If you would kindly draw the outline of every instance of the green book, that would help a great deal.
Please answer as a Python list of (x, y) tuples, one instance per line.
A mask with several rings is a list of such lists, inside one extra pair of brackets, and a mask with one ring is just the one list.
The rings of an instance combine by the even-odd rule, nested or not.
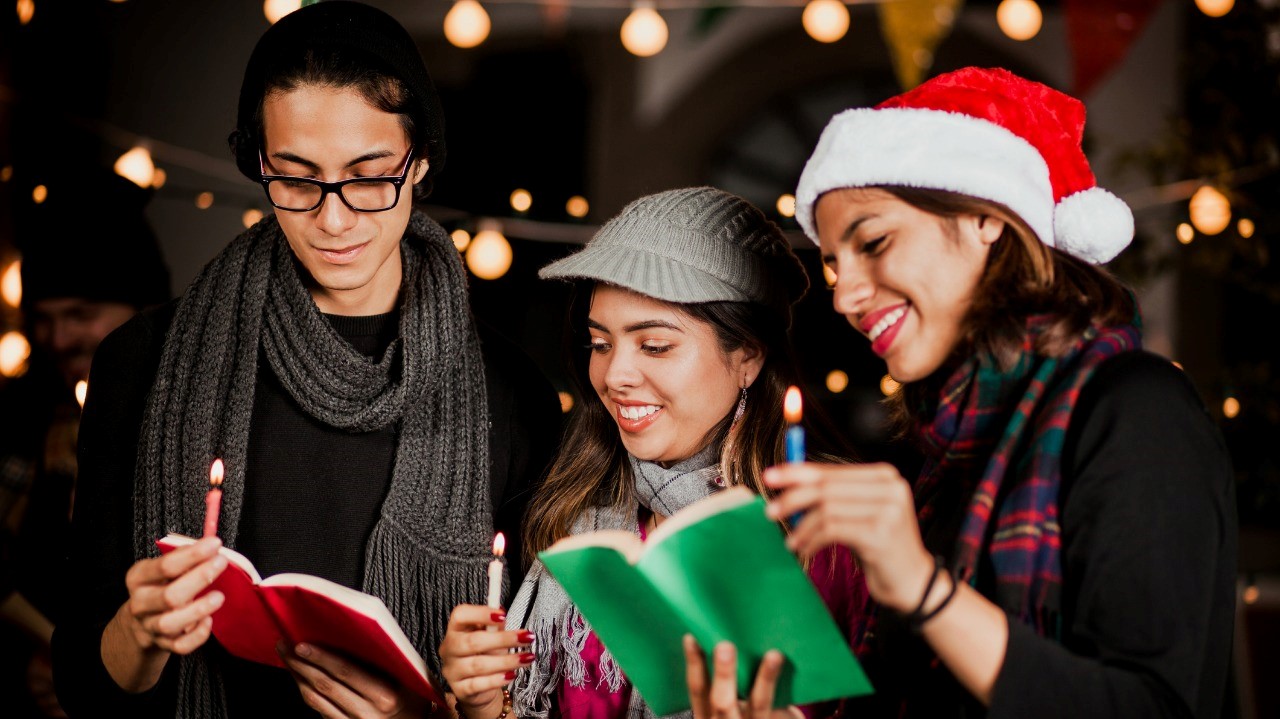
[(822, 600), (795, 557), (787, 550), (780, 527), (764, 514), (764, 500), (743, 487), (733, 487), (698, 502), (666, 519), (644, 542), (627, 531), (602, 531), (564, 538), (538, 556), (569, 595), (642, 697), (659, 716), (690, 709), (681, 637), (690, 633), (709, 656), (717, 642), (729, 640), (738, 647), (738, 696), (746, 698), (765, 652), (775, 648), (785, 656), (774, 705), (803, 704), (871, 693), (872, 688)]

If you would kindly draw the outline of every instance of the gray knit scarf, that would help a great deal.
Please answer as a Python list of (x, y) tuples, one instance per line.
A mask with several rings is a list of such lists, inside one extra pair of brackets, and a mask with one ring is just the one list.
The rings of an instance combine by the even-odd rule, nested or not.
[[(307, 414), (331, 426), (357, 433), (397, 425), (399, 436), (390, 488), (366, 548), (362, 590), (381, 597), (433, 672), (439, 673), (437, 650), (454, 605), (477, 602), (484, 596), (492, 523), (489, 489), (488, 417), (482, 360), (460, 260), (448, 234), (425, 215), (414, 213), (401, 244), (403, 267), (399, 337), (375, 363), (344, 341), (321, 314), (303, 284), (292, 253), (274, 216), (269, 216), (237, 238), (202, 271), (181, 300), (166, 340), (141, 432), (134, 496), (136, 557), (155, 556), (154, 540), (170, 531), (196, 536), (201, 529), (209, 465), (214, 457), (223, 457), (227, 470), (219, 529), (225, 544), (234, 548), (244, 495), (245, 461), (260, 353), (290, 395)], [(177, 717), (201, 718), (225, 716), (225, 696), (219, 668), (201, 651), (180, 659)]]
[[(549, 719), (555, 692), (563, 681), (576, 688), (586, 684), (586, 665), (581, 655), (591, 628), (563, 589), (539, 561), (535, 561), (508, 611), (507, 629), (527, 628), (535, 633), (537, 660), (517, 676), (511, 688), (515, 714), (523, 719)], [(638, 533), (638, 509), (641, 504), (666, 516), (719, 490), (723, 485), (719, 482), (718, 447), (714, 443), (694, 456), (668, 468), (628, 455), (635, 483), (635, 500), (624, 507), (592, 507), (578, 517), (569, 531), (571, 535), (603, 530), (620, 530)], [(600, 676), (596, 685), (617, 693), (622, 687), (625, 679), (610, 653), (605, 649), (599, 662)], [(656, 716), (636, 691), (632, 690), (628, 710), (630, 719), (652, 719)], [(691, 711), (670, 716), (691, 717)]]

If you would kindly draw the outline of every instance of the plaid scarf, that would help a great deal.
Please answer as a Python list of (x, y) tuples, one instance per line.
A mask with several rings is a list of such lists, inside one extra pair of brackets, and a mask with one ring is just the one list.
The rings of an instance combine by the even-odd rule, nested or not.
[(1008, 370), (990, 355), (969, 357), (943, 384), (932, 419), (919, 433), (930, 451), (914, 490), (922, 529), (943, 509), (939, 505), (941, 481), (963, 483), (966, 497), (973, 491), (949, 564), (958, 579), (974, 584), (983, 551), (990, 555), (995, 577), (994, 603), (1044, 636), (1058, 637), (1062, 576), (1058, 498), (1062, 475), (1061, 458), (1067, 430), (1082, 389), (1102, 362), (1120, 353), (1141, 348), (1140, 329), (1134, 325), (1088, 330), (1059, 358), (1035, 354), (1036, 341), (1047, 324), (1046, 318), (1031, 318), (1020, 355)]

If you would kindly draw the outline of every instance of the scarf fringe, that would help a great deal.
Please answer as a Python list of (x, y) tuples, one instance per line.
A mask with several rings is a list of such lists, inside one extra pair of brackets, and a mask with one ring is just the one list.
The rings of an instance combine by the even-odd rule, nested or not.
[(414, 547), (414, 551), (405, 551), (413, 542), (385, 515), (375, 527), (369, 539), (366, 549), (363, 591), (381, 598), (435, 676), (440, 676), (438, 648), (446, 633), (448, 622), (448, 611), (435, 611), (428, 599), (432, 595), (470, 598), (473, 603), (481, 603), (487, 591), (486, 567), (489, 559), (483, 556), (467, 559), (449, 558)]

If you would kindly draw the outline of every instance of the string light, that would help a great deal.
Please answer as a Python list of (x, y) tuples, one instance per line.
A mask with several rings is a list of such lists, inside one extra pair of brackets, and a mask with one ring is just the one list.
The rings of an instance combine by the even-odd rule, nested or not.
[(25, 26), (32, 20), (35, 10), (34, 0), (17, 0), (16, 9), (18, 19), (20, 24)]
[(1252, 237), (1256, 229), (1255, 224), (1250, 218), (1241, 218), (1237, 224), (1237, 230), (1240, 236), (1245, 239), (1248, 239)]
[(155, 179), (156, 170), (149, 150), (142, 146), (135, 146), (118, 158), (114, 165), (114, 171), (121, 176), (144, 188), (152, 186)]
[(1189, 244), (1194, 240), (1195, 232), (1194, 228), (1189, 223), (1180, 223), (1176, 229), (1176, 236), (1179, 242), (1184, 245)]
[(456, 249), (460, 252), (465, 252), (470, 244), (472, 240), (470, 233), (463, 229), (459, 228), (454, 230), (451, 234), (451, 238)]
[(628, 52), (640, 57), (649, 57), (658, 53), (665, 47), (669, 35), (667, 25), (655, 8), (652, 0), (636, 0), (632, 11), (621, 27), (621, 41)]
[(196, 207), (202, 210), (208, 209), (213, 205), (215, 198), (213, 192), (205, 191), (197, 194), (195, 201)]
[(13, 174), (13, 168), (11, 165), (7, 165), (0, 169), (0, 182), (8, 182), (12, 178)]
[(1234, 6), (1234, 0), (1196, 0), (1195, 4), (1205, 15), (1216, 18), (1223, 16), (1232, 10)]
[(31, 349), (29, 342), (24, 335), (16, 331), (12, 331), (0, 336), (0, 375), (11, 378), (19, 376), (25, 372), (27, 359), (29, 358)]
[(828, 390), (835, 394), (841, 393), (848, 387), (849, 381), (847, 373), (841, 370), (837, 369), (828, 373), (825, 383)]
[(1036, 36), (1040, 30), (1043, 22), (1042, 10), (1034, 0), (1002, 0), (997, 9), (997, 23), (1001, 30), (1010, 38), (1019, 41), (1026, 41)]
[(572, 217), (579, 219), (585, 218), (589, 212), (589, 204), (585, 197), (576, 195), (569, 198), (566, 204), (566, 212)]
[(41, 184), (35, 186), (32, 191), (32, 199), (37, 205), (42, 203), (48, 198), (48, 189), (45, 185)]
[(1256, 582), (1251, 579), (1249, 583), (1243, 590), (1241, 598), (1244, 604), (1248, 605), (1252, 605), (1256, 603), (1260, 597), (1260, 590)]
[(241, 217), (243, 225), (246, 228), (252, 227), (263, 218), (263, 212), (256, 208), (248, 208), (243, 213)]
[(491, 28), (491, 22), (488, 14), (477, 0), (458, 0), (445, 16), (443, 29), (447, 40), (456, 47), (467, 49), (480, 45), (489, 35)]
[(167, 174), (165, 170), (157, 167), (154, 171), (152, 187), (158, 189), (162, 188), (167, 180)]
[(1237, 417), (1241, 409), (1239, 400), (1231, 396), (1227, 396), (1223, 402), (1223, 414), (1225, 418), (1230, 419)]
[(806, 32), (815, 40), (825, 43), (833, 43), (841, 39), (847, 33), (850, 23), (850, 18), (848, 10), (843, 3), (838, 0), (812, 0), (806, 5), (802, 15), (802, 23)]
[(531, 208), (532, 202), (532, 198), (531, 193), (523, 189), (516, 189), (511, 194), (509, 199), (511, 207), (518, 213), (522, 213), (526, 212)]
[(787, 218), (791, 218), (795, 216), (796, 202), (796, 198), (790, 194), (783, 194), (777, 199), (776, 208), (780, 215)]
[(1189, 211), (1191, 224), (1202, 233), (1208, 235), (1216, 235), (1222, 232), (1230, 224), (1231, 216), (1231, 207), (1228, 198), (1220, 191), (1209, 185), (1202, 185), (1191, 197), (1189, 203)]
[(20, 304), (22, 296), (22, 288), (20, 266), (20, 261), (13, 261), (0, 276), (0, 296), (7, 305), (17, 308)]
[(266, 18), (270, 24), (274, 24), (287, 15), (301, 8), (302, 4), (302, 0), (265, 0), (263, 7), (263, 11)]
[(880, 381), (880, 391), (886, 396), (890, 396), (897, 392), (901, 387), (900, 383), (895, 380), (888, 374), (885, 374)]
[(574, 406), (574, 399), (571, 393), (564, 391), (559, 391), (558, 395), (562, 412), (566, 414), (572, 410)]
[(483, 222), (479, 231), (472, 240), (466, 254), (466, 264), (473, 274), (479, 278), (489, 280), (495, 280), (506, 274), (512, 262), (513, 252), (509, 243), (496, 224)]

